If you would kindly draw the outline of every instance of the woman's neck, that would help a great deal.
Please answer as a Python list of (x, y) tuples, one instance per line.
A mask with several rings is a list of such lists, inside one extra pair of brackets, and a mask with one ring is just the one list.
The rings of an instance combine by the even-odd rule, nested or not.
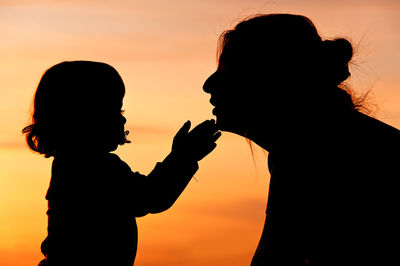
[(264, 149), (269, 152), (273, 149), (274, 146), (276, 146), (276, 141), (268, 132), (261, 130), (253, 130), (255, 131), (250, 130), (246, 132), (247, 133), (243, 136), (245, 137)]
[(234, 130), (230, 129), (220, 129), (222, 130), (231, 132), (235, 134), (237, 134), (246, 138), (250, 140), (269, 152), (270, 152), (273, 146), (275, 146), (274, 143), (273, 139), (274, 139), (271, 135), (271, 131), (263, 127), (251, 128), (246, 128), (248, 127), (244, 128), (235, 128)]
[(252, 141), (261, 147), (269, 152), (278, 147), (299, 147), (306, 143), (310, 141), (314, 136), (313, 134), (317, 133), (316, 128), (321, 125), (311, 121), (306, 121), (298, 121), (287, 124), (280, 123), (270, 124), (264, 124), (260, 123), (255, 127), (247, 127), (241, 135)]

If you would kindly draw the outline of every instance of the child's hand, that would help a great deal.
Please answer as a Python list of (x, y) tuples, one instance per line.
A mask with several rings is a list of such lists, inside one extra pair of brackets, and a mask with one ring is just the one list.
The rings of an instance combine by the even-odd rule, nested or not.
[(191, 124), (188, 120), (177, 133), (174, 138), (172, 148), (172, 153), (174, 153), (185, 158), (195, 159), (193, 160), (199, 161), (212, 151), (216, 146), (215, 141), (221, 136), (221, 132), (217, 132), (217, 128), (214, 120), (206, 120), (197, 126), (189, 132)]

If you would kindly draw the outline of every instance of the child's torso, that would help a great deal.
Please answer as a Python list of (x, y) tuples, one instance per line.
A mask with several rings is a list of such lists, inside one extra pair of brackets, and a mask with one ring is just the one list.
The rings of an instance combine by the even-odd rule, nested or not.
[(92, 264), (97, 261), (103, 263), (107, 262), (116, 265), (132, 265), (135, 257), (137, 245), (137, 228), (135, 219), (130, 209), (134, 207), (129, 200), (129, 194), (134, 192), (127, 190), (132, 186), (129, 182), (133, 172), (116, 155), (108, 154), (103, 156), (73, 156), (64, 156), (56, 157), (53, 163), (51, 183), (46, 198), (49, 204), (48, 217), (48, 236), (43, 245), (43, 252), (49, 255), (48, 259), (50, 266), (52, 258), (55, 260), (72, 261), (88, 260)]

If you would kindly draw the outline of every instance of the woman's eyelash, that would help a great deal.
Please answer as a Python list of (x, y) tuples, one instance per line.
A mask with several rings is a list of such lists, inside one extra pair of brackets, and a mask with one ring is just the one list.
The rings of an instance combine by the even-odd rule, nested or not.
[(125, 110), (121, 110), (120, 113), (123, 114), (125, 113)]

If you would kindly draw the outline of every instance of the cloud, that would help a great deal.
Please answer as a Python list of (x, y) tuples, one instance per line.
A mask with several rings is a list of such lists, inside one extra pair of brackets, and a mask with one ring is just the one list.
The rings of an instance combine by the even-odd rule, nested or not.
[(130, 124), (129, 124), (124, 127), (131, 132), (129, 133), (131, 134), (150, 135), (160, 135), (171, 134), (172, 130), (168, 128), (164, 127), (160, 127), (144, 125)]
[(20, 149), (25, 149), (27, 148), (27, 144), (23, 141), (0, 141), (0, 150)]
[(250, 197), (244, 197), (244, 198), (226, 201), (224, 202), (216, 202), (215, 204), (193, 205), (189, 206), (187, 211), (190, 212), (196, 213), (196, 215), (203, 215), (219, 217), (224, 218), (230, 220), (250, 220), (252, 221), (254, 217), (259, 217), (260, 213), (266, 210), (266, 198)]

